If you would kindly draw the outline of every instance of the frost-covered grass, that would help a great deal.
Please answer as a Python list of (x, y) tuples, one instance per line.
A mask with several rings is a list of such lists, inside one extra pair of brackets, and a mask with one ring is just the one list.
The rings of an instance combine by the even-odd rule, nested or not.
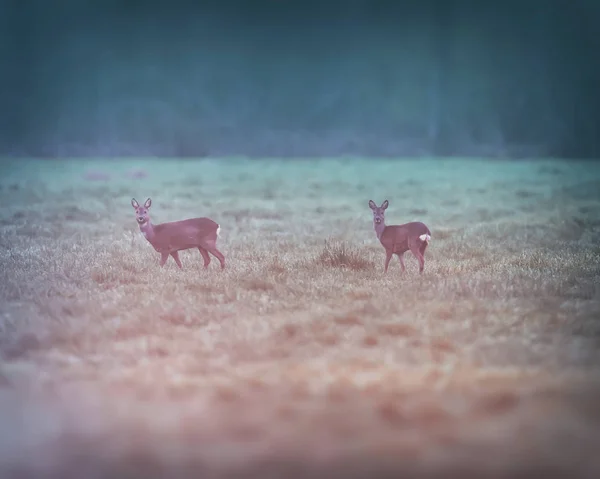
[[(351, 475), (374, 477), (379, 473), (425, 472), (442, 478), (455, 469), (463, 474), (512, 473), (543, 467), (576, 476), (598, 466), (600, 365), (600, 170), (595, 164), (557, 161), (400, 160), (246, 161), (233, 159), (209, 161), (148, 160), (106, 161), (11, 161), (0, 164), (0, 466), (7, 473), (116, 477), (171, 477), (201, 472), (222, 476), (242, 470), (245, 477), (264, 477), (275, 470), (280, 477)], [(138, 232), (130, 200), (152, 198), (151, 216), (155, 223), (205, 215), (221, 223), (220, 249), (226, 256), (226, 269), (221, 271), (215, 258), (205, 271), (198, 250), (180, 252), (183, 271), (170, 259), (161, 270), (158, 255)], [(396, 259), (383, 275), (384, 251), (373, 233), (369, 198), (379, 203), (388, 198), (387, 223), (423, 220), (433, 232), (422, 277), (415, 260), (408, 252), (404, 276)]]

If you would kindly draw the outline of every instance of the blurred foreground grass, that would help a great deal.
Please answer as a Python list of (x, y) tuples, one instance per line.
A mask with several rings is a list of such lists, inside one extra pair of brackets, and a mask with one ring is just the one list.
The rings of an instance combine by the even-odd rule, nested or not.
[[(190, 162), (173, 160), (4, 162), (0, 166), (0, 475), (75, 477), (175, 477), (190, 475), (252, 477), (376, 477), (414, 472), (440, 477), (459, 471), (463, 477), (504, 477), (537, 470), (579, 477), (600, 471), (597, 450), (600, 440), (600, 173), (595, 164), (557, 161), (490, 162), (473, 160), (252, 162), (234, 160)], [(205, 271), (198, 251), (181, 252), (183, 271), (170, 259), (164, 269), (158, 267), (159, 256), (138, 232), (129, 199), (153, 197), (152, 219), (158, 222), (208, 215), (221, 224), (220, 250), (226, 255), (227, 269), (221, 272), (215, 259)], [(402, 276), (397, 259), (383, 275), (384, 253), (373, 232), (368, 199), (378, 202), (389, 199), (388, 224), (423, 220), (433, 232), (423, 277), (418, 275), (416, 259), (406, 254), (407, 273)]]

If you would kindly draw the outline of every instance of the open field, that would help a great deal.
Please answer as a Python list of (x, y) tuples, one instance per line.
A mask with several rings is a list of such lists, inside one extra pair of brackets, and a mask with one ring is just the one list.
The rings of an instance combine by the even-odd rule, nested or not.
[[(276, 162), (139, 160), (116, 162), (5, 162), (0, 165), (0, 477), (182, 477), (203, 471), (203, 477), (393, 477), (410, 472), (435, 477), (517, 477), (539, 472), (572, 477), (600, 477), (600, 168), (597, 163), (549, 161), (514, 162), (465, 160)], [(227, 268), (222, 272), (215, 257), (206, 271), (197, 249), (180, 253), (183, 271), (170, 259), (161, 270), (158, 255), (138, 231), (130, 198), (154, 200), (150, 212), (154, 223), (207, 215), (221, 224), (219, 248), (226, 256)], [(421, 220), (433, 231), (422, 277), (410, 252), (405, 255), (407, 271), (403, 276), (396, 257), (383, 275), (384, 252), (373, 231), (369, 198), (379, 203), (388, 198), (387, 224)]]

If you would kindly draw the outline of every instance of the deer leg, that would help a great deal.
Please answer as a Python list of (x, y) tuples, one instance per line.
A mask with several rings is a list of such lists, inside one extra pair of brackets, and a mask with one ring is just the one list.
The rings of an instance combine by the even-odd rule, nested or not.
[(388, 269), (389, 263), (393, 254), (392, 250), (386, 250), (386, 257), (384, 269), (384, 273), (387, 273)]
[(225, 257), (215, 246), (210, 249), (207, 250), (212, 254), (219, 260), (221, 266), (221, 270), (225, 268)]
[(422, 242), (419, 248), (420, 258), (420, 271), (422, 274), (424, 267), (425, 260), (424, 258), (424, 254), (426, 249), (428, 245), (428, 243), (424, 242)]
[(219, 260), (221, 266), (221, 270), (225, 268), (225, 258), (223, 254), (217, 249), (216, 245), (216, 241), (209, 241), (204, 244), (203, 245), (202, 247), (209, 252)]
[(209, 255), (206, 249), (202, 248), (203, 247), (198, 247), (198, 249), (200, 252), (203, 258), (204, 262), (204, 267), (206, 268), (208, 267), (211, 260)]
[(409, 241), (409, 248), (411, 252), (419, 262), (419, 273), (423, 273), (424, 267), (424, 257), (423, 253), (424, 251), (423, 244), (427, 245), (419, 240)]
[(419, 263), (419, 272), (423, 274), (424, 266), (424, 257), (420, 250), (419, 246), (415, 246), (411, 248), (411, 250), (412, 254), (416, 257)]
[(165, 264), (169, 256), (169, 253), (161, 253), (160, 266), (160, 267), (164, 267)]
[(404, 253), (397, 253), (398, 258), (402, 269), (402, 272), (405, 272), (406, 270), (406, 269), (403, 257)]
[(182, 264), (180, 260), (178, 255), (178, 251), (175, 251), (171, 253), (171, 255), (175, 261), (177, 265), (181, 270), (182, 268)]

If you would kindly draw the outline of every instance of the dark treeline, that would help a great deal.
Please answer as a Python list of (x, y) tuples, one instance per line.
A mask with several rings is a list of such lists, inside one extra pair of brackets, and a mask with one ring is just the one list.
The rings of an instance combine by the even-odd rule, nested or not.
[(101, 155), (217, 156), (234, 154), (267, 156), (358, 155), (479, 155), (600, 157), (600, 62), (598, 32), (600, 4), (597, 0), (545, 0), (490, 2), (459, 0), (384, 1), (378, 0), (285, 1), (281, 0), (164, 1), (118, 0), (0, 0), (0, 155), (64, 156)]

